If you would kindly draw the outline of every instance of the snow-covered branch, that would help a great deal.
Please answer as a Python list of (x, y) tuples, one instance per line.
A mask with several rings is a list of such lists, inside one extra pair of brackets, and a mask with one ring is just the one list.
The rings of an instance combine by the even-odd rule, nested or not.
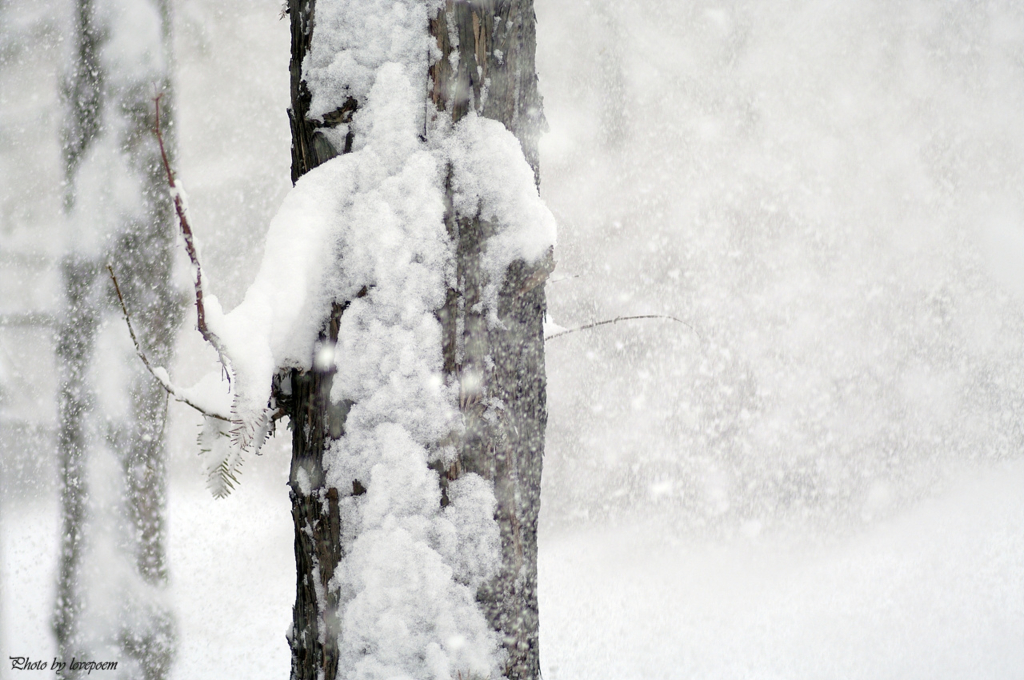
[(160, 124), (160, 101), (163, 95), (162, 93), (155, 97), (155, 132), (158, 142), (162, 160), (169, 184), (170, 193), (181, 228), (187, 254), (191, 262), (193, 271), (193, 281), (196, 295), (197, 327), (203, 338), (217, 351), (219, 359), (229, 382), (232, 380), (231, 363), (221, 339), (208, 328), (202, 281), (202, 273), (194, 236), (189, 220), (187, 198), (185, 191), (175, 180), (166, 152)]

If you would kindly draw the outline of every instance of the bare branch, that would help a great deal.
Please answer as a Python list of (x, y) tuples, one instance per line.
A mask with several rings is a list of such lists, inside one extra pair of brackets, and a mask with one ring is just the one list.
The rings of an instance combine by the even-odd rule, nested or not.
[(155, 97), (156, 116), (155, 123), (155, 131), (165, 171), (168, 179), (171, 195), (184, 239), (186, 252), (195, 270), (194, 283), (196, 297), (197, 327), (203, 338), (215, 349), (230, 384), (232, 377), (228, 355), (219, 337), (209, 330), (206, 320), (202, 282), (201, 268), (197, 253), (192, 229), (188, 220), (188, 214), (181, 189), (177, 185), (166, 152), (160, 125), (160, 101), (163, 95), (162, 93)]
[(179, 389), (172, 384), (164, 377), (158, 374), (149, 361), (142, 349), (135, 334), (126, 305), (117, 279), (111, 266), (108, 263), (107, 268), (114, 286), (123, 314), (126, 323), (137, 354), (150, 374), (154, 377), (169, 395), (191, 407), (205, 416), (227, 422), (232, 422), (230, 419), (218, 414), (210, 412), (197, 405), (182, 394)]
[(682, 320), (672, 316), (666, 315), (636, 315), (632, 316), (621, 316), (611, 319), (594, 322), (570, 329), (565, 329), (544, 337), (545, 341), (580, 331), (594, 328), (600, 326), (617, 323), (623, 321), (649, 319), (655, 319), (670, 320), (685, 325), (699, 337), (699, 332), (690, 324)]

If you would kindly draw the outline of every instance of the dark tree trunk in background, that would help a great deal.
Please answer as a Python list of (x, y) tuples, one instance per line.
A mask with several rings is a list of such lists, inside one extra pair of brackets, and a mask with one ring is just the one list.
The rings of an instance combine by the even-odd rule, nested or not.
[[(471, 471), (494, 483), (502, 551), (500, 573), (477, 594), (484, 612), (509, 654), (505, 674), (511, 680), (540, 679), (537, 589), (537, 528), (546, 410), (543, 322), (545, 311), (544, 280), (553, 264), (550, 258), (536, 265), (515, 262), (506, 274), (497, 306), (503, 329), (489, 328), (484, 315), (472, 311), (487, 283), (480, 259), (491, 226), (475, 217), (454, 214), (450, 201), (446, 221), (457, 250), (457, 288), (450, 290), (444, 308), (438, 311), (444, 335), (444, 369), (455, 381), (473, 371), (483, 379), (483, 393), (461, 401), (466, 426), (456, 465), (441, 471), (441, 486)], [(297, 592), (291, 636), (293, 680), (334, 679), (337, 673), (337, 598), (326, 588), (342, 555), (336, 490), (325, 487), (322, 454), (330, 439), (342, 436), (347, 405), (330, 404), (331, 372), (314, 370), (279, 378), (277, 394), (292, 419), (293, 441), (291, 493), (296, 539)], [(444, 55), (431, 69), (432, 90), (424, 83), (424, 95), (457, 122), (470, 112), (500, 121), (516, 135), (535, 174), (539, 178), (537, 140), (543, 120), (534, 64), (536, 41), (533, 0), (451, 2), (429, 27)], [(301, 62), (309, 50), (315, 25), (315, 0), (288, 0), (292, 40), (291, 78), (292, 182), (336, 153), (316, 130), (323, 122), (307, 119), (310, 97), (301, 76)], [(334, 342), (345, 301), (338, 301), (321, 339)], [(339, 122), (346, 123), (359, 104), (351, 99), (339, 110)], [(499, 402), (506, 406), (495, 418), (485, 418), (485, 403)], [(311, 490), (304, 494), (295, 475), (301, 468), (309, 475)], [(458, 70), (452, 71), (448, 57), (456, 43), (459, 51)], [(484, 79), (490, 80), (485, 103), (480, 95)], [(317, 590), (329, 599), (318, 603)]]
[[(166, 137), (173, 137), (169, 75), (170, 16), (167, 0), (134, 0), (149, 4), (160, 21), (161, 45), (151, 46), (158, 57), (155, 69), (106, 72), (103, 50), (117, 33), (139, 29), (114, 15), (101, 24), (91, 0), (77, 0), (75, 7), (76, 49), (66, 72), (63, 91), (66, 110), (62, 138), (66, 177), (65, 211), (80, 227), (87, 219), (115, 237), (107, 239), (98, 251), (66, 249), (62, 263), (66, 306), (58, 332), (57, 353), (60, 375), (58, 447), (63, 527), (54, 627), (62, 657), (87, 658), (91, 643), (116, 644), (122, 650), (125, 667), (136, 661), (142, 677), (155, 680), (167, 677), (174, 644), (173, 620), (157, 593), (167, 585), (164, 541), (166, 393), (152, 377), (135, 364), (123, 389), (131, 410), (125, 417), (109, 421), (97, 408), (96, 387), (87, 380), (90, 367), (98, 361), (95, 344), (98, 327), (107, 319), (121, 325), (119, 307), (105, 266), (114, 268), (144, 350), (155, 365), (169, 365), (175, 333), (182, 317), (182, 298), (171, 283), (174, 237), (171, 206), (154, 136), (154, 92), (163, 92), (162, 119)], [(96, 631), (88, 613), (88, 540), (101, 513), (92, 513), (87, 479), (91, 453), (101, 445), (117, 455), (123, 471), (121, 514), (113, 528), (139, 587), (123, 587), (115, 629)], [(78, 193), (88, 155), (100, 144), (111, 145), (134, 182), (133, 210), (117, 213), (75, 214), (85, 197)]]
[[(78, 647), (80, 634), (79, 618), (83, 609), (82, 556), (86, 492), (85, 466), (86, 444), (85, 422), (91, 401), (84, 378), (91, 359), (94, 338), (99, 314), (93, 301), (98, 265), (72, 253), (65, 253), (62, 266), (66, 308), (58, 331), (57, 356), (60, 372), (60, 391), (58, 399), (58, 453), (63, 527), (54, 624), (59, 651), (63, 657)], [(62, 140), (67, 186), (65, 197), (65, 211), (73, 209), (75, 195), (73, 184), (84, 155), (98, 132), (101, 113), (101, 73), (98, 63), (98, 37), (93, 20), (93, 8), (91, 0), (77, 0), (75, 9), (77, 49), (64, 86), (66, 108)]]

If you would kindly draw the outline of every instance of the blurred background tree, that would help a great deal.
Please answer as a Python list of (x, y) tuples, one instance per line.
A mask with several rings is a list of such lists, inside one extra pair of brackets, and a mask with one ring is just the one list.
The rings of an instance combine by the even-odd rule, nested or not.
[(166, 678), (174, 647), (174, 621), (164, 593), (168, 578), (165, 552), (166, 462), (165, 427), (167, 397), (158, 383), (126, 354), (126, 334), (106, 267), (113, 266), (145, 352), (158, 365), (169, 365), (182, 310), (182, 296), (172, 283), (174, 231), (168, 194), (153, 130), (155, 122), (154, 96), (162, 94), (165, 131), (173, 132), (169, 4), (164, 0), (77, 0), (74, 7), (74, 36), (61, 89), (65, 110), (61, 137), (65, 171), (64, 209), (67, 220), (60, 263), (65, 299), (59, 315), (56, 350), (59, 373), (57, 442), (63, 524), (54, 626), (61, 658), (102, 659), (113, 655), (126, 665), (138, 664), (131, 674), (153, 680)]

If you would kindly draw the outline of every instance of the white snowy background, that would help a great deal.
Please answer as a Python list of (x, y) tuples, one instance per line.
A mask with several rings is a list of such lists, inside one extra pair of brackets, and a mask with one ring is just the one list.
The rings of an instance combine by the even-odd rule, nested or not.
[[(545, 467), (540, 562), (542, 667), (548, 680), (647, 678), (1024, 678), (1024, 5), (1005, 1), (728, 2), (538, 0), (538, 67), (550, 131), (542, 140), (542, 193), (559, 221), (558, 269), (548, 290), (551, 319), (566, 327), (625, 314), (669, 314), (688, 322), (635, 321), (556, 338), (548, 348), (550, 422)], [(260, 262), (262, 235), (289, 187), (288, 29), (277, 0), (174, 1), (180, 176), (188, 189), (212, 287), (228, 310), (240, 301)], [(287, 488), (287, 434), (242, 468), (242, 484), (226, 501), (210, 499), (196, 454), (197, 417), (174, 404), (170, 422), (169, 558), (180, 633), (176, 678), (285, 678), (295, 575)], [(57, 312), (60, 205), (58, 71), (69, 30), (69, 2), (0, 0), (0, 314)], [(5, 325), (0, 333), (0, 655), (52, 659), (51, 613), (59, 526), (54, 462), (55, 376), (50, 335), (39, 327)], [(214, 360), (189, 323), (182, 333), (173, 377), (184, 385), (202, 376)]]

